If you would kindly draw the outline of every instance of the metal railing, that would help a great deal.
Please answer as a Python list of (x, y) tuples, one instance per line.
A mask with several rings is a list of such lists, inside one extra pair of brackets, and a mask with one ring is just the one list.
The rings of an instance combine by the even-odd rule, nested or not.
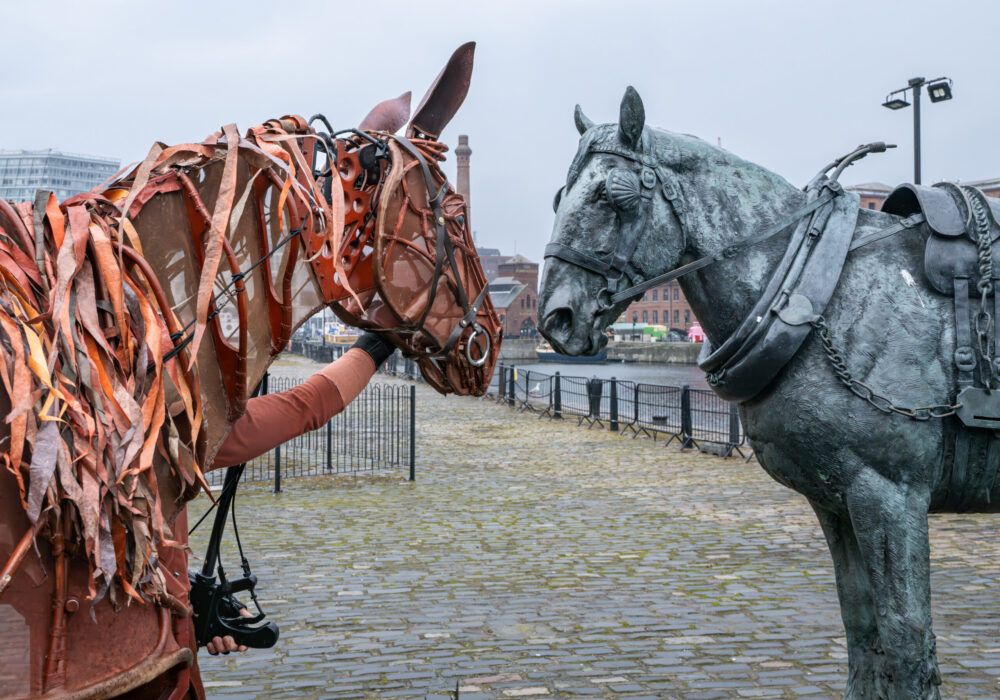
[(489, 393), (499, 401), (517, 409), (535, 412), (550, 419), (577, 418), (577, 422), (635, 436), (643, 434), (654, 439), (666, 438), (666, 444), (677, 441), (683, 449), (705, 445), (718, 445), (718, 453), (727, 458), (735, 452), (744, 457), (745, 437), (735, 404), (727, 403), (710, 390), (635, 382), (627, 380), (590, 378), (545, 373), (500, 364), (492, 381)]
[[(552, 419), (576, 418), (579, 425), (596, 426), (636, 437), (641, 434), (656, 440), (665, 439), (667, 445), (677, 441), (682, 448), (699, 448), (728, 457), (736, 453), (750, 461), (754, 453), (749, 450), (735, 404), (728, 403), (707, 389), (655, 384), (615, 379), (603, 379), (545, 373), (499, 363), (487, 393), (500, 402), (522, 411), (531, 411)], [(347, 350), (343, 347), (310, 342), (293, 341), (292, 351), (320, 361), (331, 361)], [(412, 380), (423, 381), (415, 361), (394, 352), (380, 370), (386, 374)]]
[[(370, 383), (354, 401), (320, 428), (296, 437), (247, 463), (243, 479), (247, 481), (274, 481), (274, 492), (280, 492), (282, 479), (306, 476), (349, 474), (409, 468), (409, 480), (415, 480), (415, 386), (383, 383)], [(275, 393), (287, 390), (302, 383), (303, 379), (271, 376), (265, 379), (264, 393)], [(209, 484), (221, 486), (225, 473), (224, 469), (208, 473)]]

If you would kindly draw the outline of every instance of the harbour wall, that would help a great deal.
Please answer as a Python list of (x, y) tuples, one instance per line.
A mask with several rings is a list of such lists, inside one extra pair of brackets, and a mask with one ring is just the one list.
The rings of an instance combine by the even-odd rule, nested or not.
[(537, 361), (537, 356), (535, 350), (540, 341), (536, 339), (504, 339), (501, 347), (500, 356), (500, 360), (509, 363), (517, 361), (529, 361), (533, 362)]
[(677, 343), (623, 342), (619, 342), (608, 345), (608, 358), (614, 360), (659, 364), (696, 364), (702, 345), (698, 343), (681, 342)]
[[(692, 343), (683, 343), (618, 342), (608, 345), (608, 358), (614, 360), (659, 364), (695, 364), (702, 344)], [(499, 358), (506, 363), (521, 361), (537, 361), (535, 349), (539, 341), (535, 339), (504, 339)]]

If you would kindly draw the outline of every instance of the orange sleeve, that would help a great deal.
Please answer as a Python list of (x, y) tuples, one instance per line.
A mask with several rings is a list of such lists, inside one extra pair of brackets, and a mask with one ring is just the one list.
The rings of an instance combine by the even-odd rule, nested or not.
[(363, 350), (351, 349), (336, 361), (328, 365), (299, 386), (283, 392), (253, 398), (248, 401), (245, 413), (235, 424), (216, 455), (210, 470), (236, 465), (250, 460), (299, 435), (319, 428), (358, 396), (373, 376), (376, 368), (372, 358)]

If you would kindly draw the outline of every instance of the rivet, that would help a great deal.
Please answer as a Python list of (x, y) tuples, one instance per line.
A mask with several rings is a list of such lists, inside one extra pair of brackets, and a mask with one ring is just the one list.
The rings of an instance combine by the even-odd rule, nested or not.
[(65, 607), (66, 612), (70, 613), (74, 613), (79, 609), (80, 605), (78, 600), (74, 598), (70, 598), (66, 600)]

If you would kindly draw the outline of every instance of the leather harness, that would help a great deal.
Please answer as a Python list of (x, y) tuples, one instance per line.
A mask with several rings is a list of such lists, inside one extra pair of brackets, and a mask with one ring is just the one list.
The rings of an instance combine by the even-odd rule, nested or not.
[[(672, 172), (652, 155), (636, 153), (613, 144), (591, 147), (589, 153), (611, 153), (639, 165), (638, 171), (617, 167), (609, 172), (603, 186), (608, 199), (622, 223), (622, 231), (611, 254), (599, 257), (556, 242), (547, 246), (544, 254), (605, 277), (607, 286), (598, 293), (599, 310), (638, 298), (644, 291), (736, 255), (767, 240), (796, 224), (788, 249), (753, 311), (719, 349), (713, 352), (709, 343), (705, 344), (699, 364), (707, 372), (710, 385), (720, 396), (731, 401), (747, 401), (762, 390), (798, 350), (832, 295), (853, 234), (857, 213), (857, 195), (847, 195), (836, 180), (845, 167), (872, 152), (883, 152), (888, 146), (879, 142), (860, 147), (825, 167), (806, 187), (807, 202), (770, 228), (717, 254), (705, 256), (643, 282), (620, 289), (650, 214), (654, 190), (659, 190), (684, 230), (683, 201)], [(561, 197), (561, 189), (556, 198), (556, 207)]]
[[(454, 246), (448, 233), (442, 207), (447, 188), (447, 181), (439, 188), (435, 187), (430, 167), (423, 153), (406, 137), (391, 135), (392, 139), (418, 161), (424, 178), (435, 225), (436, 250), (433, 276), (431, 280), (428, 300), (417, 326), (418, 330), (423, 328), (432, 308), (446, 259), (456, 279), (460, 282), (462, 277), (456, 260)], [(466, 344), (466, 358), (471, 366), (480, 367), (487, 361), (491, 347), (490, 336), (477, 321), (477, 314), (488, 292), (488, 286), (484, 286), (472, 303), (469, 303), (464, 285), (460, 283), (454, 286), (463, 315), (439, 350), (425, 355), (430, 359), (444, 359), (454, 347), (465, 328), (472, 326), (473, 332)], [(485, 346), (480, 346), (481, 356), (475, 359), (472, 354), (473, 340), (480, 336), (485, 340)]]

